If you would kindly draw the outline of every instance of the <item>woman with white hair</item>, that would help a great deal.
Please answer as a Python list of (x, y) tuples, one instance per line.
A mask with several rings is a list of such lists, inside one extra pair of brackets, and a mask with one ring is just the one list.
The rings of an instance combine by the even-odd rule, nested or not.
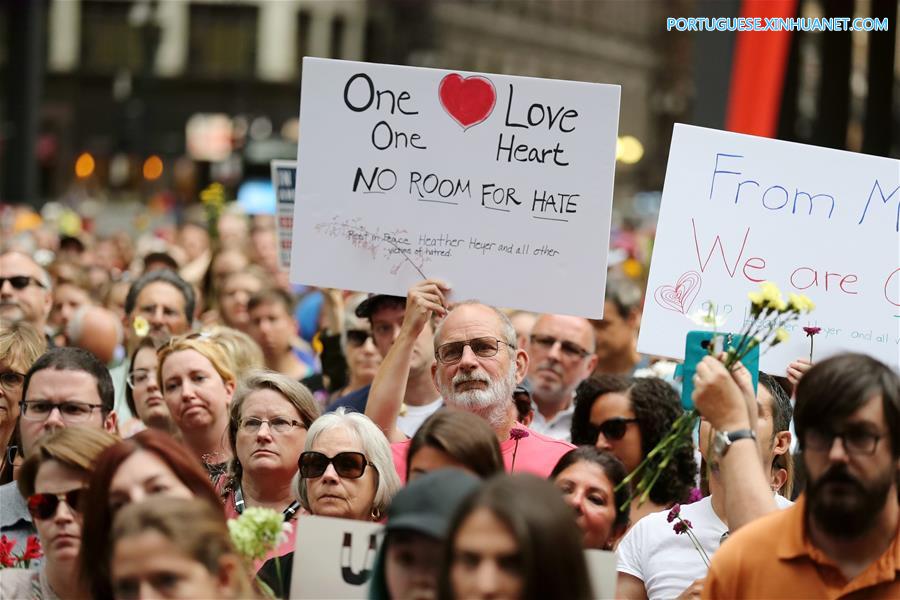
[[(333, 412), (323, 415), (314, 421), (307, 434), (304, 451), (299, 458), (299, 476), (297, 489), (301, 506), (311, 515), (367, 521), (380, 521), (384, 516), (392, 498), (401, 485), (393, 463), (390, 446), (385, 436), (372, 421), (360, 413), (348, 412), (342, 407)], [(280, 578), (273, 558), (259, 570), (259, 576), (275, 590), (281, 590), (286, 594), (290, 589), (293, 552), (280, 558)]]

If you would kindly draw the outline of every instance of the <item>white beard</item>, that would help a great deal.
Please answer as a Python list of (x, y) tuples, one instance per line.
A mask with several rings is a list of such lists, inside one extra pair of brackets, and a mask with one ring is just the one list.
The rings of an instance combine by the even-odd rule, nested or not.
[[(509, 417), (509, 409), (512, 402), (512, 394), (516, 384), (516, 362), (511, 362), (507, 377), (493, 382), (487, 374), (480, 370), (469, 373), (458, 372), (449, 385), (441, 384), (440, 389), (443, 399), (448, 406), (476, 414), (487, 420), (493, 428), (498, 429), (507, 424)], [(487, 383), (488, 387), (484, 389), (472, 389), (459, 392), (455, 391), (455, 386), (468, 381), (478, 381)]]

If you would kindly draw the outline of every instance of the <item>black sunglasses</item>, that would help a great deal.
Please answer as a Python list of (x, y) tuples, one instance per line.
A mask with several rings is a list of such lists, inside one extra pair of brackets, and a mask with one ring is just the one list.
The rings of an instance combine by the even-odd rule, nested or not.
[(34, 277), (21, 275), (22, 276), (0, 277), (0, 288), (2, 288), (5, 282), (9, 281), (13, 288), (17, 290), (25, 289), (31, 282), (40, 287), (45, 289), (45, 285), (40, 281)]
[(56, 513), (60, 502), (64, 501), (73, 511), (80, 512), (79, 504), (84, 488), (76, 488), (60, 494), (37, 493), (28, 497), (27, 502), (28, 509), (33, 518), (44, 520), (52, 518)]
[(336, 473), (342, 478), (355, 479), (363, 476), (366, 466), (370, 464), (365, 455), (359, 452), (340, 452), (333, 457), (329, 457), (322, 453), (314, 451), (306, 451), (301, 454), (298, 461), (300, 473), (303, 478), (309, 479), (321, 477), (327, 469), (329, 464), (333, 465)]
[(602, 433), (607, 440), (620, 440), (625, 436), (628, 424), (638, 422), (637, 418), (614, 417), (605, 421), (594, 428), (598, 435)]
[(363, 329), (348, 329), (346, 332), (347, 343), (355, 347), (360, 347), (364, 345), (368, 339), (373, 336), (371, 332)]

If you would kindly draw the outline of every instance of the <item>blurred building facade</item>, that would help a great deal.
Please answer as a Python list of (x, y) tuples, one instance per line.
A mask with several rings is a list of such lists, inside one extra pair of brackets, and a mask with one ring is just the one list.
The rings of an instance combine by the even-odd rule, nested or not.
[[(619, 134), (629, 145), (631, 159), (619, 161), (616, 176), (616, 207), (628, 209), (638, 193), (662, 188), (672, 126), (677, 121), (722, 128), (731, 66), (728, 33), (677, 33), (665, 31), (666, 17), (739, 14), (746, 0), (3, 0), (0, 12), (0, 73), (9, 83), (0, 94), (0, 155), (0, 196), (32, 156), (40, 170), (33, 203), (60, 196), (75, 185), (93, 185), (145, 195), (164, 186), (174, 187), (179, 198), (191, 201), (211, 178), (234, 184), (249, 176), (267, 177), (269, 158), (295, 156), (302, 56), (314, 56), (617, 84), (622, 86)], [(897, 0), (845, 0), (839, 3), (842, 14), (893, 14), (889, 36), (825, 33), (795, 35), (788, 67), (778, 137), (867, 152), (865, 131), (885, 155), (898, 156), (900, 70), (895, 36)], [(823, 0), (796, 0), (797, 15), (830, 15), (835, 9)], [(96, 161), (88, 181), (77, 181), (73, 164), (85, 152)], [(160, 178), (148, 183), (140, 164), (152, 155), (165, 165)], [(32, 145), (19, 143), (34, 120)]]

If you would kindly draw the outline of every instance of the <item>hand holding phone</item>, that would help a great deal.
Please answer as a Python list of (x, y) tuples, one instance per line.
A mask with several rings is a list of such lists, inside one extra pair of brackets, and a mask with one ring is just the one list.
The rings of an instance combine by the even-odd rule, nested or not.
[[(682, 369), (682, 404), (685, 410), (690, 410), (694, 407), (692, 397), (694, 389), (693, 377), (696, 373), (697, 366), (705, 357), (710, 355), (709, 348), (711, 344), (715, 347), (721, 344), (721, 349), (726, 349), (731, 346), (739, 346), (742, 336), (728, 333), (705, 331), (689, 331), (686, 337), (685, 360)], [(751, 377), (753, 392), (756, 393), (758, 382), (759, 347), (755, 346), (741, 361)]]

